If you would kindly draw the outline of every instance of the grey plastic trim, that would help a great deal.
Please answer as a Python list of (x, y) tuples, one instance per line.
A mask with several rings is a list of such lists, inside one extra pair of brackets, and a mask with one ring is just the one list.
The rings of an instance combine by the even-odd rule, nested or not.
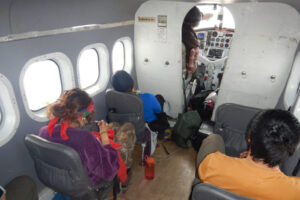
[(48, 30), (42, 31), (37, 31), (27, 32), (19, 34), (13, 34), (1, 37), (0, 38), (0, 43), (13, 41), (20, 40), (35, 38), (47, 36), (63, 34), (70, 33), (85, 31), (95, 30), (100, 29), (105, 29), (119, 27), (125, 26), (132, 25), (134, 24), (134, 20), (129, 20), (127, 21), (104, 24), (92, 24), (69, 27), (68, 27), (57, 29)]
[(4, 75), (0, 74), (0, 103), (2, 110), (2, 120), (0, 128), (0, 147), (4, 145), (8, 142), (9, 142), (16, 132), (19, 126), (20, 120), (20, 115), (16, 99), (13, 88), (10, 82)]

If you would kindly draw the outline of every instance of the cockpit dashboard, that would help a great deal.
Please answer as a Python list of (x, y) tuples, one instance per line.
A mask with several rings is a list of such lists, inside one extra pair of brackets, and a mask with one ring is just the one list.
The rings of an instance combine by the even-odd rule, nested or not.
[(222, 30), (215, 28), (217, 29), (209, 30), (200, 30), (196, 31), (196, 33), (200, 41), (200, 53), (201, 55), (206, 57), (210, 60), (217, 60), (225, 57), (228, 55), (231, 45), (231, 41), (234, 33), (232, 30), (222, 29)]

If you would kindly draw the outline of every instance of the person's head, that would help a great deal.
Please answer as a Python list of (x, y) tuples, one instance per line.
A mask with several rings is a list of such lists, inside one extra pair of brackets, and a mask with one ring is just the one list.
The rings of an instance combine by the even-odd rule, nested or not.
[(132, 78), (126, 71), (122, 70), (118, 71), (112, 76), (112, 82), (111, 82), (113, 87), (116, 91), (123, 92), (128, 92), (132, 91), (134, 84), (134, 82)]
[(203, 15), (197, 7), (196, 6), (192, 8), (187, 14), (184, 19), (184, 23), (186, 23), (192, 26), (192, 27), (196, 27), (199, 23)]
[(74, 88), (62, 94), (60, 98), (54, 103), (48, 106), (47, 111), (47, 115), (49, 119), (56, 117), (61, 121), (69, 121), (72, 123), (77, 123), (79, 127), (80, 126), (84, 125), (83, 122), (91, 122), (93, 119), (95, 112), (93, 108), (93, 101), (86, 92), (78, 88)]
[(263, 111), (254, 116), (250, 123), (248, 127), (247, 134), (249, 145), (250, 150), (250, 154), (254, 161), (262, 161), (270, 167), (277, 166), (294, 153), (300, 139), (300, 125), (298, 121), (292, 114), (287, 111), (275, 109)]

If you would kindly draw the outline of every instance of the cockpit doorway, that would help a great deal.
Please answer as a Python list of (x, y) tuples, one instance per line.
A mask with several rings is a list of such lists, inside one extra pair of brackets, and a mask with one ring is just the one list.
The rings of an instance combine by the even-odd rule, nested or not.
[[(213, 4), (202, 4), (194, 7), (188, 12), (183, 22), (182, 30), (183, 54), (183, 74), (183, 86), (185, 101), (185, 110), (191, 109), (193, 110), (197, 110), (203, 119), (210, 120), (217, 97), (218, 92), (224, 72), (227, 60), (230, 50), (235, 28), (235, 24), (234, 19), (229, 9), (223, 5)], [(187, 28), (192, 32), (191, 35), (195, 36), (199, 45), (197, 49), (198, 54), (196, 63), (198, 68), (194, 72), (190, 72), (188, 69), (190, 63), (188, 54), (193, 54), (190, 50), (190, 43), (194, 40), (188, 39)], [(198, 21), (196, 26), (192, 26), (190, 22), (197, 11), (196, 8), (201, 15), (201, 20)]]

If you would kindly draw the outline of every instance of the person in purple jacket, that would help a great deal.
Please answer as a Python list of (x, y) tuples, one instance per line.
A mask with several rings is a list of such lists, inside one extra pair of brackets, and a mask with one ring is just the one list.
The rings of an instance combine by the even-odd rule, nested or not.
[(39, 136), (52, 142), (63, 144), (73, 148), (77, 151), (82, 161), (83, 166), (87, 173), (92, 185), (97, 185), (106, 180), (111, 180), (115, 177), (120, 166), (117, 152), (110, 144), (109, 139), (107, 134), (108, 126), (106, 122), (102, 121), (98, 123), (100, 134), (102, 140), (101, 142), (90, 132), (79, 128), (83, 127), (88, 122), (92, 120), (94, 114), (93, 101), (86, 92), (78, 88), (76, 88), (66, 92), (54, 103), (48, 106), (47, 111), (47, 115), (50, 120), (48, 126), (45, 126), (40, 129), (38, 134)]

